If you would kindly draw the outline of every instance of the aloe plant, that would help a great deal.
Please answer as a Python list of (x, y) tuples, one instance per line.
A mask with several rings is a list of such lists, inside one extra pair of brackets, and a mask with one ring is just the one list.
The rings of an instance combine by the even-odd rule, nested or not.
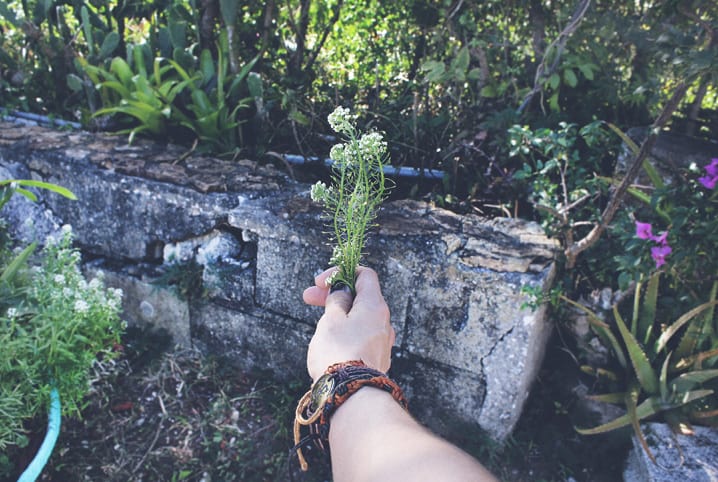
[(631, 425), (647, 454), (653, 459), (640, 427), (640, 420), (658, 415), (677, 432), (691, 433), (690, 420), (707, 421), (718, 414), (714, 408), (713, 390), (701, 386), (718, 377), (718, 369), (703, 366), (705, 361), (718, 358), (718, 334), (714, 331), (716, 298), (718, 282), (714, 283), (708, 301), (689, 310), (659, 332), (661, 326), (657, 310), (661, 272), (657, 272), (636, 286), (630, 326), (625, 322), (617, 304), (613, 306), (613, 315), (618, 333), (617, 337), (609, 325), (583, 305), (562, 296), (563, 300), (586, 313), (593, 329), (606, 345), (611, 348), (623, 373), (602, 370), (612, 380), (623, 380), (624, 391), (590, 396), (594, 400), (625, 405), (626, 413), (612, 421), (593, 428), (577, 428), (578, 432), (585, 435), (597, 434)]

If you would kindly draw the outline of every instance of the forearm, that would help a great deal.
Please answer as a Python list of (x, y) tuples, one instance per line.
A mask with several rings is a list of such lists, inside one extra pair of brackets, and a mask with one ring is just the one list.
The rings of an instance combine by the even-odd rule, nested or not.
[(476, 460), (461, 450), (429, 432), (417, 422), (386, 392), (369, 387), (361, 389), (340, 406), (331, 419), (329, 438), (335, 482), (389, 480), (426, 481), (491, 481), (495, 480)]

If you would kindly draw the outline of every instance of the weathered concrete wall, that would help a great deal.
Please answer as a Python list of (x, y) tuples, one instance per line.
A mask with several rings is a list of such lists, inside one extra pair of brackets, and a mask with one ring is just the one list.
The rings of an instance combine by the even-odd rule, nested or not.
[[(304, 361), (306, 348), (321, 310), (304, 305), (300, 295), (329, 257), (318, 207), (309, 200), (308, 185), (289, 180), (279, 172), (247, 161), (233, 162), (190, 156), (183, 158), (181, 148), (148, 143), (128, 147), (123, 138), (85, 133), (66, 133), (0, 122), (0, 176), (41, 179), (67, 187), (78, 196), (77, 202), (42, 192), (43, 203), (32, 207), (17, 199), (6, 214), (22, 233), (42, 234), (62, 223), (71, 223), (92, 270), (105, 270), (107, 282), (125, 289), (125, 315), (130, 323), (148, 323), (172, 329), (177, 343), (195, 343), (211, 351), (226, 354), (244, 369), (270, 369), (278, 379), (307, 379)], [(542, 311), (522, 310), (522, 285), (546, 287), (552, 279), (555, 244), (544, 237), (538, 225), (510, 219), (483, 220), (474, 216), (460, 216), (416, 201), (387, 203), (379, 216), (379, 232), (372, 235), (365, 263), (379, 271), (397, 335), (392, 375), (405, 387), (414, 415), (444, 435), (454, 427), (479, 427), (498, 440), (504, 439), (514, 427), (540, 364), (550, 327)], [(162, 269), (177, 262), (201, 264), (205, 296), (186, 301), (151, 283)], [(23, 220), (28, 217), (46, 220), (29, 227)]]

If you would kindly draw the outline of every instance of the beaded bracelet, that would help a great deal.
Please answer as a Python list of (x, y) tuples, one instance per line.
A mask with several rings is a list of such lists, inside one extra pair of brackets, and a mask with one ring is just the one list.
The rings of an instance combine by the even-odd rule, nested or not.
[(295, 447), (302, 470), (307, 471), (308, 465), (302, 452), (301, 426), (308, 426), (310, 431), (309, 439), (313, 440), (319, 448), (325, 449), (328, 442), (330, 417), (342, 403), (364, 386), (371, 386), (388, 392), (406, 410), (408, 404), (400, 387), (384, 373), (370, 368), (361, 359), (346, 362), (334, 364), (327, 369), (323, 376), (318, 379), (299, 401), (295, 414), (294, 435)]

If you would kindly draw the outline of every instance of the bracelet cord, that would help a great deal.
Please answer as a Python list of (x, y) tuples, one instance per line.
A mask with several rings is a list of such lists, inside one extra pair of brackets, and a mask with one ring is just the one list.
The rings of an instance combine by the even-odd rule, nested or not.
[[(294, 442), (301, 469), (307, 472), (308, 466), (302, 450), (302, 444), (311, 439), (319, 449), (324, 450), (328, 447), (328, 440), (330, 420), (333, 413), (351, 396), (364, 386), (371, 386), (387, 392), (407, 411), (408, 403), (400, 387), (383, 372), (370, 368), (362, 360), (353, 360), (332, 365), (326, 370), (324, 375), (318, 379), (299, 401), (295, 412), (294, 431)], [(301, 426), (309, 427), (309, 436), (301, 438)]]

